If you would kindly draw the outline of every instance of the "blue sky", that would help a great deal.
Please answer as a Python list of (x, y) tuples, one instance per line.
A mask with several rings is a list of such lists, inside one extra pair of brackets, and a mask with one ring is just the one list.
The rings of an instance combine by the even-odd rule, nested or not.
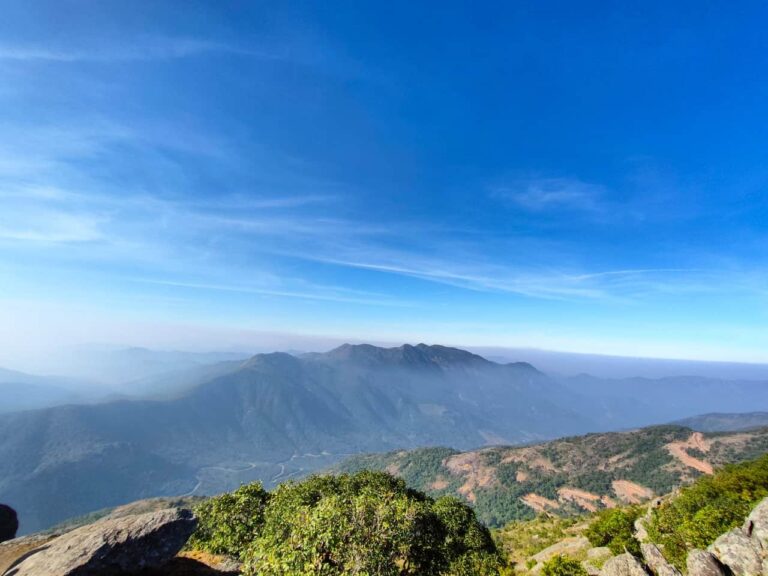
[(64, 344), (100, 343), (217, 349), (249, 345), (253, 335), (281, 334), (280, 346), (306, 336), (329, 339), (535, 347), (612, 354), (768, 362), (768, 92), (766, 6), (760, 2), (440, 2), (84, 2), (5, 1), (0, 30), (0, 341), (2, 363)]

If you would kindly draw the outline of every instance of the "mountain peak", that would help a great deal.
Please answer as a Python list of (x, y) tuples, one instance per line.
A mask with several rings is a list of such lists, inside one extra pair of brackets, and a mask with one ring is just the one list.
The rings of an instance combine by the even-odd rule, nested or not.
[(401, 346), (388, 348), (374, 346), (369, 344), (345, 344), (334, 349), (322, 356), (332, 360), (344, 360), (367, 364), (389, 364), (402, 367), (446, 366), (457, 364), (491, 364), (491, 362), (480, 356), (461, 349), (437, 345), (429, 345), (421, 343), (416, 345), (406, 344)]

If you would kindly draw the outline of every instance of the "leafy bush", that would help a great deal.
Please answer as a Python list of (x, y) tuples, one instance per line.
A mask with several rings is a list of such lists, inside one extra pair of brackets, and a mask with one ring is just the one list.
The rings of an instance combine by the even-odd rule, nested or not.
[(259, 482), (242, 486), (238, 490), (209, 499), (196, 508), (196, 515), (199, 521), (197, 529), (189, 541), (188, 547), (209, 552), (213, 554), (224, 554), (232, 556), (240, 556), (260, 532), (264, 522), (264, 512), (270, 496)]
[(455, 498), (445, 497), (435, 500), (405, 486), (405, 482), (386, 473), (363, 471), (352, 475), (314, 476), (297, 483), (284, 483), (271, 494), (265, 493), (258, 484), (249, 495), (244, 487), (232, 494), (218, 497), (198, 508), (201, 524), (191, 545), (212, 552), (238, 555), (243, 561), (245, 575), (282, 576), (299, 574), (404, 576), (413, 575), (487, 576), (503, 574), (505, 563), (487, 529), (478, 522), (472, 509)]
[(542, 567), (541, 576), (587, 576), (587, 572), (578, 560), (568, 558), (562, 555), (556, 555), (546, 562)]
[(689, 487), (683, 488), (677, 496), (666, 502), (654, 511), (648, 530), (651, 539), (662, 546), (668, 559), (680, 569), (684, 567), (688, 551), (693, 548), (705, 548), (723, 533), (740, 525), (751, 510), (760, 500), (768, 495), (768, 454), (755, 461), (727, 466), (712, 476), (702, 477)]
[(639, 542), (634, 537), (634, 523), (641, 511), (640, 507), (611, 508), (600, 512), (592, 522), (585, 533), (591, 544), (596, 547), (606, 546), (616, 555), (626, 552), (639, 556), (640, 552)]

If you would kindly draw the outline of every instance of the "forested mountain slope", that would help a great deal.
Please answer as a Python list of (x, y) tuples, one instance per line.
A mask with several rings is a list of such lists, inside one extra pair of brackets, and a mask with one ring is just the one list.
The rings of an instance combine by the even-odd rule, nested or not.
[(409, 485), (434, 495), (450, 494), (459, 495), (475, 505), (480, 519), (493, 526), (499, 526), (515, 519), (532, 518), (536, 513), (545, 511), (560, 514), (581, 514), (624, 503), (634, 503), (671, 492), (675, 487), (707, 474), (723, 464), (751, 459), (768, 452), (768, 428), (742, 432), (702, 434), (680, 426), (659, 426), (624, 432), (591, 434), (521, 447), (501, 446), (463, 452), (445, 448), (431, 448), (352, 457), (338, 467), (342, 472), (362, 469), (385, 470), (403, 477)]

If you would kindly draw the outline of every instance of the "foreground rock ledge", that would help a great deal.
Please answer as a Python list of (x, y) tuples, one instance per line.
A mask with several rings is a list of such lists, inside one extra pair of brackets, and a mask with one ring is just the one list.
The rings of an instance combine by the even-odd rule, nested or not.
[(182, 548), (196, 527), (197, 522), (190, 510), (180, 509), (169, 509), (144, 514), (100, 521), (77, 529), (53, 540), (33, 552), (19, 563), (5, 572), (4, 576), (101, 576), (114, 573), (130, 573), (161, 566), (171, 560)]

